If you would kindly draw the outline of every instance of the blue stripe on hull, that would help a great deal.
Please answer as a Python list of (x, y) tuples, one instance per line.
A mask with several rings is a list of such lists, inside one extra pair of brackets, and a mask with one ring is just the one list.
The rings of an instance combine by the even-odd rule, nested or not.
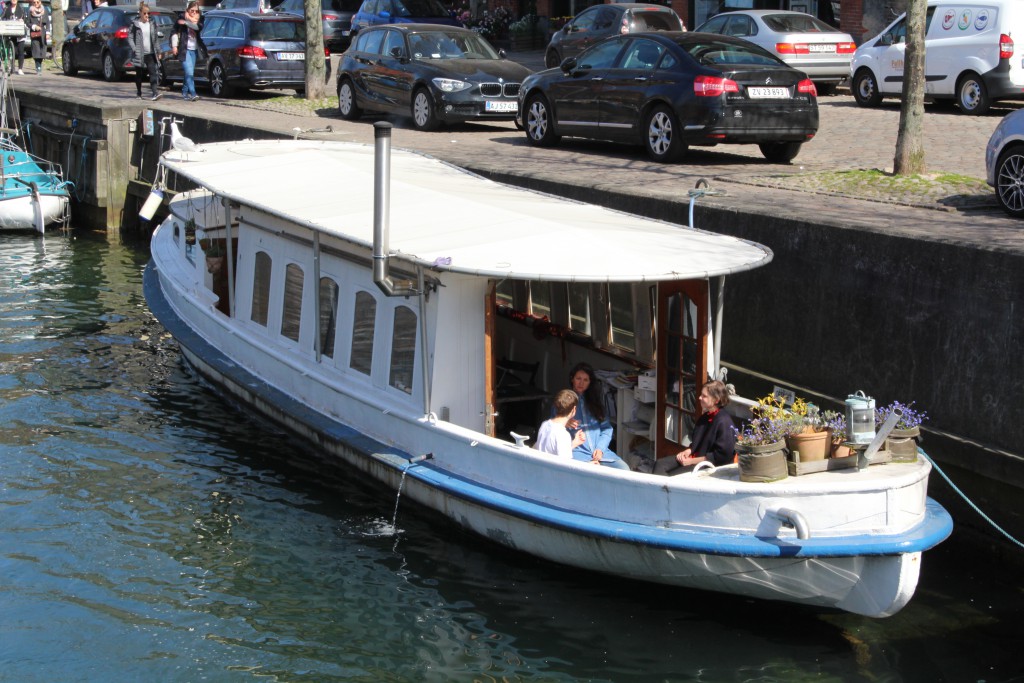
[(952, 532), (952, 519), (943, 507), (931, 499), (927, 499), (925, 519), (916, 527), (902, 534), (819, 537), (804, 540), (754, 537), (746, 535), (717, 533), (688, 529), (655, 527), (594, 517), (542, 504), (451, 473), (425, 462), (410, 465), (411, 454), (381, 443), (316, 411), (250, 374), (191, 329), (168, 304), (161, 288), (155, 266), (150, 261), (144, 274), (144, 294), (150, 309), (176, 340), (220, 374), (230, 379), (260, 400), (272, 405), (313, 431), (363, 454), (378, 456), (377, 460), (407, 474), (425, 486), (505, 515), (568, 531), (581, 536), (680, 552), (744, 557), (813, 558), (893, 555), (927, 550), (944, 540)]

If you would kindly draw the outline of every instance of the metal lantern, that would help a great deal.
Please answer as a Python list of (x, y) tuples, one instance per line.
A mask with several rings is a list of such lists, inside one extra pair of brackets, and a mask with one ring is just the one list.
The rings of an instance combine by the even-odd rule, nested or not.
[(875, 425), (874, 420), (875, 402), (872, 397), (867, 397), (863, 391), (858, 391), (854, 394), (849, 395), (845, 402), (848, 439), (851, 442), (861, 444), (870, 444), (875, 437)]

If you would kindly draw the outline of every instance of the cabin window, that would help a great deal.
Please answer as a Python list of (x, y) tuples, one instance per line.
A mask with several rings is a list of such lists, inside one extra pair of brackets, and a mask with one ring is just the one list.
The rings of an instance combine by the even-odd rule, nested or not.
[(285, 273), (285, 285), (281, 325), (281, 335), (298, 343), (300, 331), (304, 274), (302, 268), (296, 264), (288, 264)]
[(632, 286), (627, 283), (609, 283), (608, 288), (610, 309), (609, 313), (610, 319), (611, 336), (610, 340), (613, 345), (631, 352), (636, 350), (635, 320), (634, 313)]
[(337, 322), (339, 287), (335, 281), (328, 277), (322, 277), (319, 284), (319, 297), (320, 301), (319, 320), (320, 350), (321, 354), (329, 358), (333, 358), (334, 352), (335, 331)]
[(389, 382), (391, 386), (408, 394), (412, 393), (413, 378), (415, 359), (416, 328), (417, 320), (416, 315), (409, 307), (399, 306), (394, 313), (391, 361)]
[(353, 333), (351, 349), (350, 367), (366, 375), (371, 375), (374, 338), (374, 328), (376, 312), (376, 302), (371, 294), (361, 291), (356, 293), (354, 311)]
[(542, 318), (546, 317), (551, 320), (551, 287), (549, 283), (535, 282), (530, 287), (530, 313), (538, 318)]
[(573, 283), (568, 285), (569, 315), (570, 329), (581, 334), (589, 336), (591, 332), (590, 317), (590, 289), (588, 284)]
[(498, 306), (514, 307), (514, 285), (512, 280), (505, 279), (498, 283), (496, 290), (496, 302)]
[(272, 259), (266, 252), (258, 251), (255, 257), (253, 289), (251, 311), (251, 320), (265, 327), (268, 323), (268, 316), (270, 293)]
[(665, 438), (673, 443), (682, 444), (684, 437), (691, 432), (697, 410), (696, 402), (698, 349), (697, 306), (689, 297), (682, 293), (677, 293), (668, 297), (667, 342), (667, 351), (665, 358), (666, 385), (663, 400), (666, 415)]

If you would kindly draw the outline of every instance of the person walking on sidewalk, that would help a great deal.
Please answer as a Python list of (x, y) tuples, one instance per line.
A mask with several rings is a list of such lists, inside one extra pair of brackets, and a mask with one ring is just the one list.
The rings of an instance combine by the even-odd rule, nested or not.
[(155, 101), (161, 97), (158, 87), (159, 80), (157, 51), (158, 37), (155, 22), (150, 21), (150, 7), (144, 2), (140, 2), (138, 16), (133, 22), (130, 28), (128, 37), (129, 45), (132, 51), (132, 64), (134, 68), (137, 97), (141, 99), (142, 93), (143, 69), (148, 71), (151, 90), (151, 99)]
[(32, 56), (35, 62), (37, 75), (41, 74), (43, 60), (47, 55), (46, 37), (48, 30), (49, 18), (40, 0), (32, 0), (24, 20), (29, 30), (30, 42)]
[[(24, 36), (16, 40), (12, 37), (12, 42), (17, 60), (17, 74), (24, 75), (23, 66), (24, 66), (25, 50), (30, 41), (27, 27)], [(25, 22), (25, 13), (18, 3), (18, 0), (11, 0), (4, 9), (2, 16), (3, 21), (9, 20)], [(9, 65), (10, 73), (14, 73), (14, 64), (12, 59), (12, 63)]]
[(171, 40), (172, 54), (182, 61), (184, 76), (182, 91), (183, 97), (186, 101), (195, 101), (199, 99), (195, 90), (194, 79), (195, 66), (198, 59), (205, 59), (207, 51), (202, 39), (201, 34), (203, 23), (197, 0), (189, 0), (183, 19), (179, 19), (175, 26), (175, 30)]

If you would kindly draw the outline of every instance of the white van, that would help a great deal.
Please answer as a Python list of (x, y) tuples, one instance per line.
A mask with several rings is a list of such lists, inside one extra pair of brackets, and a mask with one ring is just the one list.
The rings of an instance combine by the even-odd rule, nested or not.
[[(1013, 36), (1024, 37), (1024, 2), (1020, 0), (929, 0), (927, 7), (925, 53), (925, 95), (931, 99), (955, 101), (963, 112), (973, 114), (985, 113), (993, 100), (1024, 99), (1024, 49), (1015, 49)], [(900, 96), (903, 88), (906, 18), (905, 13), (878, 35), (858, 48), (851, 63), (851, 86), (856, 101), (862, 106), (877, 106), (884, 96)]]

